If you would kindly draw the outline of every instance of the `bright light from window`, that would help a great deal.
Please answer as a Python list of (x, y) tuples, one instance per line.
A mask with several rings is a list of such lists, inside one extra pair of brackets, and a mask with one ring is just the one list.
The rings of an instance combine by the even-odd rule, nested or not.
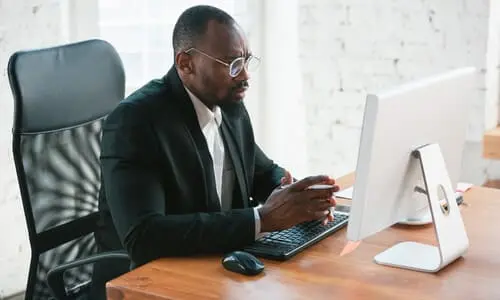
[[(158, 0), (99, 0), (99, 22), (101, 38), (111, 43), (118, 51), (124, 64), (126, 75), (127, 95), (150, 80), (164, 75), (173, 64), (172, 33), (175, 22), (181, 13), (189, 7), (201, 4), (211, 5), (222, 9), (233, 16), (237, 0), (215, 0), (209, 1), (187, 0), (172, 1)], [(240, 4), (245, 2), (240, 0)]]

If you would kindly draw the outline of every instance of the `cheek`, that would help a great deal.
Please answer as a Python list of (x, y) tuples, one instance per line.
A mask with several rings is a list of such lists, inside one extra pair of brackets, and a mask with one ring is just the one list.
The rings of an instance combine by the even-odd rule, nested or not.
[(234, 84), (233, 80), (228, 74), (227, 68), (219, 68), (213, 72), (212, 73), (210, 77), (211, 84), (213, 88), (213, 89), (219, 97), (223, 97), (227, 96), (230, 92)]
[(201, 90), (203, 90), (208, 96), (213, 97), (217, 101), (223, 101), (231, 96), (232, 88), (235, 84), (234, 80), (229, 76), (227, 67), (225, 67), (218, 65), (206, 66), (199, 70), (200, 80), (199, 82)]

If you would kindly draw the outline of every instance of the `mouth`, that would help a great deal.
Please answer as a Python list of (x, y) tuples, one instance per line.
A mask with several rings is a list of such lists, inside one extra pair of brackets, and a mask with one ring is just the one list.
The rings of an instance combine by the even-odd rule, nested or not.
[(235, 88), (235, 93), (245, 93), (247, 89), (248, 88), (237, 88), (236, 90)]
[(244, 98), (246, 90), (248, 89), (246, 88), (238, 88), (234, 90), (233, 89), (234, 93), (233, 91), (235, 98), (239, 100)]

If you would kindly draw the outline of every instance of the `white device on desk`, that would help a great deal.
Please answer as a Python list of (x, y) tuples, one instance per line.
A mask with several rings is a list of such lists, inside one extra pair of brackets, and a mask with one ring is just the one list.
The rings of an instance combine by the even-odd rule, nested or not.
[[(419, 212), (430, 211), (438, 242), (438, 246), (427, 245), (410, 241), (398, 243), (375, 257), (375, 263), (427, 272), (436, 272), (464, 254), (468, 248), (469, 242), (455, 198), (454, 188), (459, 178), (461, 168), (463, 148), (465, 141), (469, 107), (477, 74), (474, 68), (463, 68), (407, 84), (384, 93), (367, 96), (353, 193), (353, 197), (347, 233), (347, 238), (352, 241), (359, 241), (405, 219), (418, 218)], [(438, 199), (446, 199), (441, 203)]]

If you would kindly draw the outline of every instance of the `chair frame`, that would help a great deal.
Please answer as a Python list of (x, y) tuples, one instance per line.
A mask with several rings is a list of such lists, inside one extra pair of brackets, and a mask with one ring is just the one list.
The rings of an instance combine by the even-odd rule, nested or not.
[[(55, 132), (82, 126), (82, 124), (50, 131), (38, 131), (34, 132), (24, 131), (22, 125), (23, 116), (22, 105), (22, 97), (20, 97), (20, 87), (14, 66), (19, 55), (26, 51), (18, 51), (11, 56), (7, 66), (9, 81), (14, 100), (14, 114), (12, 148), (15, 167), (29, 238), (31, 249), (31, 256), (25, 296), (28, 300), (33, 294), (36, 282), (37, 269), (41, 254), (65, 243), (95, 232), (99, 215), (97, 211), (85, 216), (54, 227), (37, 234), (24, 165), (22, 156), (21, 141), (22, 136)], [(63, 278), (64, 273), (70, 269), (96, 262), (101, 260), (116, 259), (130, 261), (129, 257), (125, 251), (114, 251), (95, 254), (84, 258), (62, 264), (48, 271), (47, 276), (47, 284), (54, 297), (59, 300), (72, 299), (84, 289), (90, 288), (88, 284), (84, 286), (80, 285), (70, 290), (66, 289)], [(67, 44), (50, 48), (64, 47), (72, 44)], [(88, 40), (73, 44), (83, 43), (93, 41)], [(100, 118), (90, 121), (95, 122)], [(94, 41), (105, 42), (95, 39)], [(45, 50), (49, 48), (35, 50)]]

